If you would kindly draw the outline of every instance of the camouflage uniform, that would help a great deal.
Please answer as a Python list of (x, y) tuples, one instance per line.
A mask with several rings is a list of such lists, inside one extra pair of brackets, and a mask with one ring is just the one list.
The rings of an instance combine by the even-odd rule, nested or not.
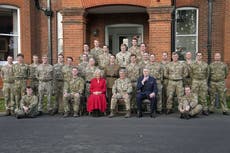
[[(111, 111), (115, 109), (117, 102), (120, 99), (124, 99), (125, 104), (126, 106), (126, 110), (129, 111), (130, 111), (130, 94), (131, 96), (133, 89), (132, 91), (132, 87), (131, 80), (129, 78), (121, 79), (120, 78), (116, 80), (113, 86), (112, 91), (113, 95), (111, 99)], [(123, 95), (127, 93), (128, 94), (129, 94), (128, 98), (126, 100)]]
[(95, 70), (98, 68), (95, 66), (91, 67), (88, 65), (85, 70), (85, 75), (84, 73), (86, 84), (85, 91), (85, 95), (87, 98), (90, 94), (90, 90), (89, 92), (90, 88), (89, 90), (90, 86), (90, 82), (94, 77)]
[(99, 59), (98, 64), (98, 66), (101, 68), (99, 69), (104, 69), (106, 65), (108, 65), (110, 61), (111, 54), (109, 53), (104, 53), (98, 56), (100, 57), (97, 59)]
[(30, 85), (33, 90), (33, 94), (36, 95), (38, 95), (38, 82), (39, 84), (37, 77), (36, 79), (37, 68), (39, 64), (32, 63), (34, 64), (29, 65), (29, 73)]
[(139, 78), (141, 73), (140, 72), (140, 67), (137, 63), (133, 64), (135, 63), (129, 63), (131, 64), (127, 65), (126, 70), (127, 68), (127, 77), (131, 80), (133, 91), (131, 97), (131, 108), (132, 110), (137, 108), (136, 105), (136, 96), (137, 90), (136, 91), (137, 82), (138, 78)]
[(78, 72), (79, 76), (80, 76), (84, 79), (85, 79), (84, 74), (85, 76), (85, 71), (88, 64), (88, 62), (82, 62), (78, 64)]
[(209, 67), (207, 63), (202, 61), (200, 65), (198, 62), (194, 62), (194, 63), (190, 65), (191, 69), (190, 73), (192, 80), (192, 92), (196, 94), (197, 94), (198, 97), (201, 105), (202, 105), (203, 109), (203, 111), (208, 111), (207, 100), (208, 92), (208, 88), (207, 81), (209, 74)]
[[(38, 115), (38, 97), (35, 95), (30, 95), (32, 96), (26, 95), (25, 94), (22, 98), (20, 104), (21, 102), (21, 106), (20, 109), (16, 110), (15, 113), (17, 118), (32, 117), (36, 117), (34, 116)], [(27, 112), (24, 111), (23, 106), (25, 106), (29, 108), (29, 111)]]
[(64, 87), (67, 82), (68, 84), (68, 81), (70, 81), (72, 77), (72, 70), (73, 66), (71, 65), (64, 65), (62, 68), (62, 72), (64, 83)]
[(53, 73), (53, 69), (52, 65), (48, 64), (40, 64), (37, 69), (37, 77), (39, 81), (39, 85), (38, 90), (39, 96), (38, 111), (41, 112), (43, 111), (43, 100), (45, 93), (47, 96), (47, 109), (50, 113), (52, 110), (51, 102), (52, 90), (53, 92), (52, 87)]
[(150, 63), (146, 66), (149, 70), (150, 72), (150, 76), (154, 77), (156, 79), (158, 91), (157, 98), (157, 111), (160, 112), (162, 111), (162, 89), (163, 73), (163, 68), (161, 64), (157, 62), (153, 62), (155, 63)]
[(143, 72), (143, 68), (144, 68), (148, 65), (150, 64), (149, 60), (143, 61), (145, 60), (141, 60), (139, 63), (140, 67), (140, 71)]
[(227, 65), (222, 62), (214, 62), (210, 64), (210, 97), (211, 105), (209, 109), (212, 113), (213, 111), (214, 113), (215, 103), (216, 92), (219, 96), (219, 101), (223, 112), (228, 112), (228, 107), (226, 103), (226, 90), (225, 80), (227, 77), (228, 73), (228, 69)]
[(55, 110), (56, 112), (54, 113), (58, 112), (56, 111), (63, 112), (63, 92), (64, 80), (63, 76), (62, 69), (64, 65), (63, 63), (58, 63), (53, 66), (53, 74), (54, 72), (53, 77), (54, 75), (53, 82), (53, 92), (55, 96), (54, 112)]
[[(95, 63), (98, 64), (99, 59), (99, 55), (103, 54), (103, 52), (102, 48), (98, 47), (100, 48), (94, 48), (90, 50), (90, 54), (92, 55), (95, 60)], [(89, 58), (88, 57), (88, 59), (89, 59)]]
[(194, 116), (198, 114), (202, 111), (202, 105), (198, 104), (198, 98), (196, 94), (192, 94), (192, 92), (189, 96), (185, 95), (180, 98), (179, 101), (178, 109), (179, 111), (183, 109), (184, 109), (189, 106), (190, 107), (189, 111), (185, 112), (182, 113), (186, 113), (190, 115), (190, 116)]
[(137, 57), (137, 62), (141, 61), (142, 57), (140, 50), (140, 47), (135, 46), (137, 47), (135, 47), (133, 46), (129, 48), (128, 51), (129, 52), (132, 54), (135, 54)]
[[(80, 96), (83, 94), (84, 90), (84, 80), (80, 77), (72, 77), (64, 86), (64, 93), (65, 93), (69, 94), (67, 96), (63, 96), (64, 106), (64, 112), (66, 113), (70, 113), (71, 107), (73, 106), (74, 113), (77, 114), (79, 112), (80, 100)], [(79, 93), (79, 96), (74, 95), (77, 93)], [(73, 102), (72, 100), (73, 98)]]
[(3, 66), (1, 70), (1, 75), (3, 83), (3, 89), (2, 89), (5, 101), (5, 108), (6, 112), (10, 113), (10, 111), (13, 112), (14, 110), (15, 103), (14, 102), (14, 94), (13, 96), (14, 88), (14, 84), (13, 69), (13, 65), (11, 65), (7, 64)]
[[(167, 90), (168, 82), (168, 78), (165, 77), (163, 73), (162, 91), (162, 108), (165, 109), (166, 108), (167, 98)], [(163, 70), (164, 73), (165, 69), (166, 65), (170, 62), (161, 62), (161, 63)]]
[(191, 74), (191, 67), (190, 66), (193, 62), (190, 63), (190, 64), (186, 61), (184, 62), (186, 69), (187, 67), (188, 74), (186, 78), (184, 80), (184, 85), (187, 86), (191, 86), (192, 84), (192, 80), (190, 72)]
[(23, 95), (25, 95), (26, 85), (26, 81), (28, 77), (28, 73), (29, 69), (28, 65), (24, 64), (25, 63), (21, 64), (18, 63), (13, 65), (13, 71), (15, 80), (14, 87), (14, 94), (15, 98), (16, 108), (17, 110), (20, 106), (20, 101)]
[(187, 69), (185, 68), (184, 64), (183, 64), (178, 61), (176, 62), (171, 62), (167, 64), (164, 70), (164, 76), (169, 79), (167, 89), (167, 105), (166, 103), (167, 110), (172, 110), (173, 103), (173, 99), (175, 92), (176, 94), (178, 99), (184, 95), (183, 83), (183, 79), (188, 75)]
[(117, 53), (116, 56), (117, 64), (121, 67), (125, 68), (130, 62), (130, 59), (131, 53), (126, 51), (125, 53), (121, 52)]

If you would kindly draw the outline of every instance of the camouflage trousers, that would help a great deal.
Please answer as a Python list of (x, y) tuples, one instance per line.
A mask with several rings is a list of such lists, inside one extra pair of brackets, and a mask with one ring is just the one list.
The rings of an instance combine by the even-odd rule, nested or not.
[(191, 77), (186, 77), (184, 80), (184, 86), (191, 86), (192, 85), (192, 81)]
[(37, 79), (33, 79), (30, 81), (30, 85), (33, 90), (33, 94), (37, 96), (38, 96), (38, 91), (39, 81)]
[(191, 116), (195, 116), (199, 114), (202, 110), (202, 105), (199, 104), (195, 106), (195, 107), (190, 109), (187, 113)]
[(130, 111), (130, 101), (131, 97), (129, 96), (126, 98), (124, 98), (123, 93), (117, 93), (117, 94), (112, 96), (111, 101), (111, 110), (114, 110), (117, 104), (118, 100), (121, 101), (119, 100), (123, 100), (125, 104), (127, 112), (129, 109)]
[(23, 118), (30, 117), (34, 117), (38, 115), (38, 113), (37, 106), (32, 108), (27, 112), (24, 112), (23, 109), (19, 109), (15, 111), (15, 115), (18, 117)]
[(64, 82), (62, 81), (54, 81), (53, 90), (53, 91), (55, 98), (54, 106), (54, 110), (59, 110), (57, 111), (62, 112), (64, 111), (63, 96), (63, 92)]
[(132, 88), (133, 90), (131, 95), (130, 104), (131, 109), (133, 110), (137, 109), (136, 101), (137, 87), (136, 89), (137, 83), (138, 82), (132, 82)]
[(162, 108), (166, 109), (164, 108), (166, 108), (167, 98), (167, 89), (168, 83), (168, 79), (164, 79), (163, 81), (162, 88)]
[(217, 94), (218, 94), (219, 97), (219, 101), (223, 112), (227, 112), (228, 111), (228, 107), (226, 101), (226, 90), (227, 90), (225, 85), (225, 81), (215, 82), (211, 81), (210, 84), (210, 98), (211, 104), (209, 108), (210, 111), (214, 112), (215, 108), (216, 93)]
[(157, 111), (161, 112), (162, 110), (162, 85), (161, 80), (157, 80), (157, 87), (158, 91), (157, 98)]
[(26, 87), (26, 80), (22, 79), (23, 80), (15, 80), (14, 87), (15, 104), (15, 106), (16, 104), (15, 109), (19, 109), (20, 107), (20, 101), (23, 95), (25, 95)]
[(14, 88), (14, 83), (8, 83), (4, 82), (3, 85), (3, 89), (2, 89), (5, 102), (5, 109), (8, 110), (14, 111), (14, 104), (15, 106), (14, 99), (14, 94), (13, 96)]
[(192, 92), (198, 96), (198, 99), (203, 108), (203, 111), (208, 111), (208, 107), (207, 102), (208, 90), (207, 81), (206, 79), (204, 80), (192, 80)]
[(90, 83), (86, 82), (85, 87), (85, 97), (88, 98), (90, 94)]
[(182, 80), (174, 81), (175, 80), (170, 80), (168, 81), (167, 92), (167, 99), (166, 108), (168, 109), (172, 109), (173, 103), (173, 99), (175, 92), (178, 99), (179, 98), (183, 96), (184, 95), (183, 82)]
[(75, 95), (75, 93), (71, 93), (67, 96), (63, 96), (64, 108), (64, 112), (65, 112), (69, 113), (71, 110), (72, 107), (74, 112), (74, 113), (78, 113), (79, 112), (80, 102), (80, 95), (78, 96)]
[(52, 90), (52, 81), (46, 81), (48, 82), (40, 81), (39, 80), (39, 85), (38, 90), (39, 96), (38, 111), (43, 111), (43, 104), (44, 96), (47, 95), (47, 110), (50, 111), (52, 110), (51, 102)]

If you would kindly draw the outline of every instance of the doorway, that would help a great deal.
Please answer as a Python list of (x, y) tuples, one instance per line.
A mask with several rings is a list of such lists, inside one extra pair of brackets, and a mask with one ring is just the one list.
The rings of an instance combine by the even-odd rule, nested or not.
[(105, 28), (105, 44), (109, 45), (109, 49), (111, 53), (115, 55), (117, 53), (120, 51), (120, 46), (121, 44), (125, 44), (129, 47), (131, 47), (132, 44), (131, 43), (133, 37), (135, 37), (138, 39), (138, 43), (139, 45), (142, 41), (143, 43), (143, 25), (135, 24), (116, 24), (112, 25), (107, 25)]

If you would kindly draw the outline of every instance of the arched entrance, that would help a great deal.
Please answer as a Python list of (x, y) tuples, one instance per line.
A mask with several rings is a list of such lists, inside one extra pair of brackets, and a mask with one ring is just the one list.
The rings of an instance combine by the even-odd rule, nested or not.
[(145, 7), (136, 6), (130, 5), (109, 5), (107, 6), (102, 6), (86, 9), (87, 13), (86, 36), (86, 40), (90, 45), (90, 47), (93, 47), (93, 40), (96, 39), (100, 41), (102, 45), (103, 44), (109, 45), (110, 50), (114, 55), (119, 51), (119, 47), (121, 43), (126, 43), (130, 48), (131, 44), (131, 40), (133, 37), (137, 37), (139, 43), (144, 42), (148, 42), (148, 30), (149, 32), (148, 23), (148, 15)]

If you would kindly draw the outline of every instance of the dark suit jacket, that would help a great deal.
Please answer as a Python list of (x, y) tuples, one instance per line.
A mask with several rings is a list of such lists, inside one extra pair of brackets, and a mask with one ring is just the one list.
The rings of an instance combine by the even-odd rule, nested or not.
[(137, 93), (142, 93), (147, 95), (147, 97), (150, 93), (154, 92), (156, 96), (158, 91), (157, 87), (157, 83), (155, 78), (150, 76), (149, 77), (147, 81), (146, 80), (143, 86), (142, 81), (144, 77), (145, 76), (142, 76), (138, 78), (137, 87)]

